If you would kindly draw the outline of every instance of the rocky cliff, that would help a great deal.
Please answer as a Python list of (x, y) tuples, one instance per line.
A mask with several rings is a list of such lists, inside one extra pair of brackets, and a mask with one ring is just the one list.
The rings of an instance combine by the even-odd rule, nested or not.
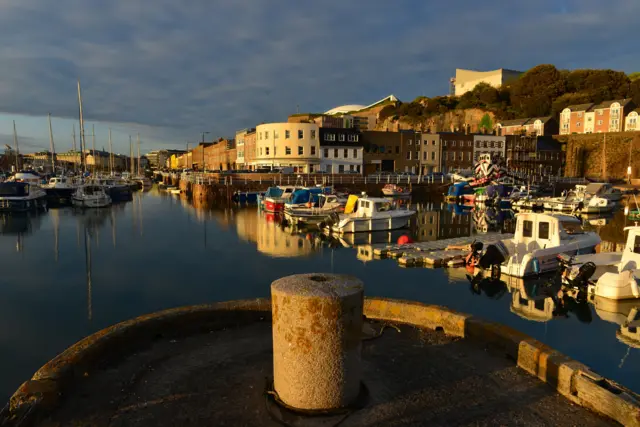
[(487, 114), (490, 119), (493, 126), (496, 122), (495, 113), (481, 109), (474, 108), (472, 109), (457, 109), (428, 117), (424, 116), (409, 116), (389, 117), (383, 120), (378, 120), (375, 129), (395, 131), (401, 129), (413, 129), (425, 132), (429, 132), (466, 131), (472, 133), (480, 132), (480, 123), (483, 117)]

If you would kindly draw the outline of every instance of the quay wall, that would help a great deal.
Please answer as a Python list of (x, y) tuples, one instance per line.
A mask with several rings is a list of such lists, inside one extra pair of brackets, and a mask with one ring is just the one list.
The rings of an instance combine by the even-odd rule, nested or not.
[[(232, 324), (261, 321), (271, 322), (271, 301), (266, 298), (177, 308), (146, 315), (111, 326), (85, 338), (69, 348), (40, 368), (31, 379), (21, 385), (11, 399), (10, 403), (0, 411), (0, 424), (20, 425), (24, 426), (36, 424), (38, 418), (57, 407), (61, 396), (71, 393), (96, 364), (119, 360), (144, 346), (158, 334), (166, 336), (183, 336), (195, 333), (207, 333), (214, 327), (224, 326), (225, 322)], [(364, 315), (371, 319), (412, 325), (416, 327), (442, 331), (449, 335), (471, 340), (501, 351), (519, 367), (548, 385), (572, 402), (616, 421), (625, 426), (640, 426), (640, 396), (592, 371), (586, 366), (564, 355), (536, 340), (507, 326), (485, 321), (474, 316), (454, 311), (444, 307), (415, 302), (380, 298), (364, 298)]]
[(640, 132), (616, 132), (614, 133), (600, 133), (565, 135), (560, 135), (553, 137), (566, 146), (566, 159), (565, 176), (572, 177), (601, 177), (616, 180), (627, 180), (627, 168), (631, 163), (632, 171), (631, 179), (640, 179)]

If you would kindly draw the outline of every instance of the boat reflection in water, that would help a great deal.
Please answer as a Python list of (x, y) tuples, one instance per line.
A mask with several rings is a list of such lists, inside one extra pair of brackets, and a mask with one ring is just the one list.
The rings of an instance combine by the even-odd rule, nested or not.
[(6, 213), (0, 215), (0, 235), (5, 236), (16, 236), (16, 251), (21, 253), (24, 249), (24, 237), (32, 234), (40, 229), (43, 214), (35, 212), (31, 213), (26, 212), (22, 213)]
[(603, 320), (620, 326), (616, 333), (616, 338), (621, 342), (632, 348), (640, 348), (640, 301), (636, 300), (628, 300), (616, 301), (596, 296), (593, 300), (596, 314)]
[(289, 227), (289, 228), (282, 226), (278, 215), (259, 212), (256, 208), (246, 208), (238, 210), (234, 214), (234, 218), (236, 225), (238, 236), (244, 240), (255, 243), (258, 251), (266, 255), (273, 257), (296, 257), (309, 256), (318, 249), (317, 238), (317, 233), (311, 232), (305, 232), (299, 235), (297, 229)]

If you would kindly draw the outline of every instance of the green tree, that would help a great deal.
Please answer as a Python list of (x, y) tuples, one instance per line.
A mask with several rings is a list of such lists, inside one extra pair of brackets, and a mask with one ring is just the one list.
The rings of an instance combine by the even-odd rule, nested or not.
[(489, 114), (485, 113), (482, 117), (480, 121), (478, 126), (480, 130), (482, 130), (487, 133), (488, 133), (492, 132), (493, 128), (493, 123), (491, 118)]
[(548, 115), (551, 111), (553, 100), (565, 93), (565, 80), (563, 75), (554, 65), (544, 64), (535, 67), (526, 72), (523, 76), (511, 85), (510, 99), (512, 106), (518, 115), (525, 117), (543, 116)]
[(640, 72), (635, 72), (628, 74), (628, 77), (630, 81), (635, 81), (639, 79), (640, 79)]

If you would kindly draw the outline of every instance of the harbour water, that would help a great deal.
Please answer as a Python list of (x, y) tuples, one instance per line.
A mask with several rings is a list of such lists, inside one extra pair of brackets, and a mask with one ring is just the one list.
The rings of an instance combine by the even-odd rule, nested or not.
[[(2, 270), (0, 281), (0, 399), (5, 402), (14, 390), (44, 363), (78, 340), (102, 328), (139, 315), (176, 306), (269, 296), (270, 282), (285, 275), (310, 272), (351, 273), (364, 281), (366, 295), (406, 299), (445, 306), (514, 327), (583, 362), (599, 373), (640, 393), (640, 343), (621, 340), (617, 320), (634, 309), (640, 309), (640, 301), (610, 308), (592, 303), (575, 304), (563, 315), (555, 314), (552, 300), (527, 301), (523, 296), (525, 284), (513, 283), (485, 288), (472, 288), (462, 269), (401, 268), (394, 259), (375, 260), (371, 255), (370, 243), (395, 242), (401, 234), (409, 234), (416, 240), (431, 240), (463, 236), (490, 231), (512, 231), (515, 223), (509, 212), (472, 212), (453, 209), (437, 200), (413, 203), (419, 210), (410, 230), (362, 235), (333, 240), (314, 232), (296, 233), (278, 224), (275, 218), (257, 211), (255, 207), (205, 207), (154, 188), (150, 192), (134, 194), (134, 201), (104, 209), (83, 212), (71, 208), (53, 209), (36, 216), (0, 216), (0, 255)], [(624, 215), (619, 212), (611, 218), (586, 218), (585, 223), (599, 231), (609, 248), (623, 242)]]

